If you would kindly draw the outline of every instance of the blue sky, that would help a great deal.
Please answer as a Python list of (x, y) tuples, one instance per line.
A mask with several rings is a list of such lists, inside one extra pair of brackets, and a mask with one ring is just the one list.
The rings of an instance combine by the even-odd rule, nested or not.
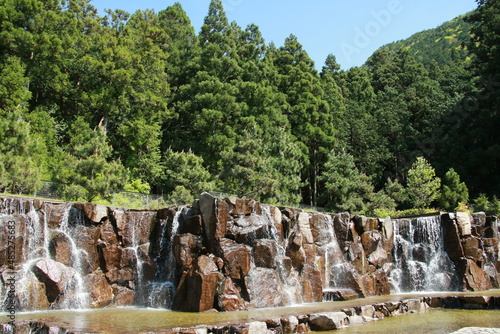
[[(298, 39), (315, 63), (317, 68), (321, 68), (328, 54), (334, 54), (343, 69), (362, 65), (371, 54), (382, 45), (408, 37), (417, 32), (436, 27), (444, 22), (475, 9), (477, 6), (474, 0), (360, 0), (354, 1), (334, 0), (222, 0), (228, 19), (236, 22), (243, 28), (254, 22), (260, 29), (267, 43), (272, 41), (278, 46), (283, 45), (285, 38), (292, 34), (296, 35)], [(132, 13), (139, 9), (153, 9), (157, 12), (177, 2), (181, 3), (197, 33), (198, 33), (208, 10), (210, 0), (145, 0), (138, 1), (122, 0), (92, 0), (91, 3), (101, 11), (105, 9), (121, 9)]]

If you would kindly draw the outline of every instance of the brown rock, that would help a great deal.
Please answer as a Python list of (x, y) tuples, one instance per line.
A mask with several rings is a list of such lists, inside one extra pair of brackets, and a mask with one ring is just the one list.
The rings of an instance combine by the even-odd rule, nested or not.
[(114, 295), (113, 304), (116, 306), (130, 306), (134, 305), (134, 301), (135, 295), (134, 291), (125, 287), (115, 284), (112, 286)]
[(113, 209), (111, 212), (111, 218), (116, 226), (118, 235), (121, 239), (124, 247), (128, 247), (137, 246), (148, 242), (149, 240), (150, 234), (155, 224), (156, 212), (148, 211), (127, 211), (120, 209)]
[(373, 275), (374, 276), (375, 288), (375, 295), (389, 295), (390, 293), (390, 286), (389, 279), (385, 271), (381, 270), (377, 270)]
[(86, 287), (86, 291), (90, 291), (91, 303), (92, 307), (103, 307), (109, 305), (113, 300), (113, 290), (104, 276), (102, 272), (98, 271), (98, 272), (90, 274), (85, 276), (84, 280)]
[(327, 312), (323, 313), (311, 314), (310, 317), (309, 323), (311, 330), (318, 331), (327, 331), (332, 330), (339, 329), (343, 327), (348, 324), (348, 319), (347, 315), (343, 312)]
[(254, 214), (261, 215), (261, 210), (260, 203), (252, 199), (244, 199), (232, 197), (228, 198), (225, 198), (225, 202), (228, 204), (228, 208), (229, 214), (237, 216), (242, 216)]
[(334, 241), (335, 235), (334, 236), (333, 220), (331, 217), (324, 214), (316, 213), (312, 215), (311, 224), (311, 230), (315, 244), (321, 246), (328, 244)]
[[(28, 242), (27, 238), (34, 238), (27, 233), (26, 228), (27, 224), (25, 216), (14, 216), (2, 215), (0, 218), (0, 266), (4, 265), (8, 266), (12, 264), (16, 265), (24, 263), (27, 259), (29, 243), (38, 241), (36, 239), (32, 239)], [(38, 242), (43, 245), (43, 239)], [(13, 235), (15, 237), (14, 242), (12, 239)], [(39, 254), (44, 256), (46, 254)], [(34, 247), (39, 245), (33, 245)]]
[(213, 197), (207, 193), (202, 193), (199, 200), (200, 209), (203, 221), (204, 229), (207, 240), (207, 247), (210, 252), (215, 253), (216, 251), (218, 241), (225, 236), (228, 217), (228, 203)]
[(311, 230), (310, 219), (309, 214), (305, 212), (300, 212), (297, 218), (297, 224), (298, 232), (302, 235), (303, 239), (303, 244), (313, 244), (314, 240), (313, 235)]
[(258, 239), (267, 238), (269, 237), (269, 226), (267, 221), (261, 216), (244, 216), (234, 220), (234, 222), (230, 225), (228, 229), (231, 236), (239, 243), (244, 243), (249, 245), (253, 244), (254, 240)]
[(285, 238), (283, 222), (282, 221), (282, 214), (278, 207), (270, 207), (271, 218), (272, 217), (273, 218), (273, 222), (277, 232), (278, 237), (278, 241), (281, 243), (284, 239)]
[(456, 220), (459, 230), (461, 236), (463, 237), (471, 235), (472, 231), (471, 230), (472, 225), (471, 222), (471, 218), (469, 214), (465, 212), (457, 212), (455, 216), (456, 216)]
[(389, 257), (387, 252), (381, 247), (380, 247), (368, 256), (368, 262), (378, 268), (381, 268), (384, 264), (388, 263)]
[(349, 256), (352, 263), (358, 272), (362, 275), (363, 275), (368, 272), (368, 264), (363, 247), (361, 244), (355, 243), (349, 247)]
[(118, 238), (118, 236), (113, 225), (110, 220), (108, 220), (102, 224), (100, 235), (100, 239), (106, 243), (111, 245), (115, 245), (119, 243)]
[(197, 260), (194, 267), (194, 272), (189, 273), (184, 272), (178, 285), (177, 291), (174, 299), (172, 308), (173, 310), (189, 312), (202, 312), (210, 310), (214, 307), (217, 287), (222, 279), (222, 275), (218, 272), (218, 268), (212, 259), (202, 254)]
[(301, 278), (302, 296), (303, 302), (307, 303), (318, 302), (322, 301), (322, 297), (323, 293), (322, 287), (321, 272), (316, 268), (310, 265), (305, 265), (302, 271)]
[(69, 210), (68, 203), (46, 203), (44, 209), (45, 214), (45, 218), (50, 229), (58, 229), (67, 217), (67, 210)]
[(250, 298), (250, 302), (256, 307), (260, 308), (265, 307), (276, 307), (283, 306), (284, 296), (281, 280), (275, 270), (267, 268), (257, 267), (251, 270), (245, 278), (245, 282), (247, 287)]
[(483, 253), (481, 249), (480, 248), (480, 240), (479, 238), (470, 236), (471, 237), (467, 237), (462, 240), (462, 244), (464, 252), (464, 256), (468, 258), (472, 259), (475, 261), (482, 261), (483, 259)]
[(49, 244), (49, 252), (52, 259), (58, 262), (62, 263), (67, 266), (71, 266), (73, 261), (72, 246), (72, 242), (70, 238), (64, 233), (58, 232), (51, 240)]
[(224, 261), (226, 269), (229, 273), (229, 277), (236, 279), (243, 279), (248, 273), (250, 271), (252, 255), (252, 250), (249, 246), (237, 243), (233, 240), (224, 238), (220, 240), (219, 249), (219, 253)]
[(188, 270), (192, 269), (195, 260), (199, 254), (201, 247), (201, 239), (193, 234), (187, 233), (188, 234), (175, 235), (173, 242), (173, 253), (177, 262), (184, 270)]
[(122, 268), (122, 253), (123, 251), (121, 247), (117, 245), (108, 245), (103, 243), (99, 245), (100, 254), (103, 265), (102, 271), (106, 272), (116, 268)]
[(334, 215), (334, 223), (335, 235), (342, 250), (347, 246), (347, 243), (353, 242), (353, 234), (351, 228), (351, 222), (349, 213), (342, 213)]
[(361, 234), (361, 240), (365, 253), (366, 257), (372, 253), (377, 250), (379, 244), (382, 238), (381, 234), (377, 231), (372, 230)]
[(288, 246), (286, 250), (286, 254), (291, 260), (294, 268), (300, 271), (304, 265), (306, 261), (306, 254), (304, 249), (302, 246), (303, 239), (302, 234), (292, 233), (289, 238), (289, 242)]
[(106, 206), (100, 204), (86, 203), (74, 203), (73, 207), (79, 210), (84, 213), (85, 216), (90, 220), (96, 223), (102, 222), (106, 220), (108, 215), (108, 211)]
[(43, 259), (36, 262), (32, 269), (39, 281), (45, 284), (47, 297), (50, 303), (54, 302), (58, 296), (62, 293), (71, 282), (73, 277), (76, 275), (76, 271), (72, 268), (68, 267), (63, 264), (50, 259)]
[(259, 239), (254, 241), (254, 257), (255, 265), (259, 267), (263, 267), (274, 268), (276, 267), (276, 262), (275, 260), (278, 252), (277, 245), (275, 240), (267, 239)]
[(19, 298), (20, 303), (19, 308), (24, 311), (39, 310), (44, 310), (49, 309), (50, 305), (47, 297), (45, 285), (32, 276), (24, 277), (25, 280), (23, 284), (26, 286), (26, 290), (29, 294), (28, 298)]
[(245, 305), (243, 299), (242, 299), (238, 290), (231, 279), (232, 278), (226, 278), (223, 283), (219, 286), (217, 294), (217, 298), (219, 310), (224, 311), (236, 311), (245, 309)]
[(466, 291), (483, 291), (487, 290), (492, 289), (491, 281), (487, 273), (476, 264), (473, 260), (462, 258), (458, 264), (458, 268), (460, 276), (462, 277), (463, 287)]
[(122, 269), (114, 268), (112, 269), (105, 274), (106, 277), (109, 281), (112, 284), (116, 283), (123, 284), (127, 282), (133, 281), (135, 277), (134, 269), (127, 267), (129, 268), (120, 268)]
[(457, 261), (464, 256), (464, 253), (460, 238), (458, 226), (456, 222), (448, 216), (446, 215), (442, 217), (443, 227), (444, 248), (447, 253), (452, 261)]
[(190, 233), (194, 235), (201, 235), (203, 223), (201, 215), (193, 215), (195, 216), (184, 217), (183, 233)]

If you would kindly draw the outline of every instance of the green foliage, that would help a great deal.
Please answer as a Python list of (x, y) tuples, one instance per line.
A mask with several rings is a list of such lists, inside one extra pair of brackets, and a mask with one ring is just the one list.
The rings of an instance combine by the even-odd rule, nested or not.
[(478, 197), (473, 200), (473, 208), (474, 212), (484, 212), (488, 215), (499, 215), (500, 213), (500, 202), (496, 196), (495, 196), (490, 200), (486, 194), (480, 194)]
[(353, 156), (345, 152), (333, 152), (329, 155), (329, 159), (325, 166), (325, 170), (319, 179), (325, 183), (325, 190), (323, 199), (327, 204), (326, 208), (338, 211), (348, 211), (353, 213), (362, 211), (367, 208), (367, 203), (373, 195), (373, 187), (368, 177), (359, 171), (355, 164)]
[(65, 158), (61, 163), (54, 178), (61, 184), (60, 194), (64, 199), (71, 200), (85, 200), (90, 202), (98, 197), (107, 198), (113, 193), (123, 189), (123, 187), (127, 180), (127, 170), (118, 162), (110, 161), (111, 153), (111, 148), (107, 142), (107, 136), (104, 128), (100, 123), (93, 131), (90, 127), (82, 118), (77, 118), (71, 128), (72, 136), (68, 145)]
[(426, 159), (422, 157), (418, 157), (408, 172), (407, 187), (408, 200), (415, 208), (420, 209), (428, 207), (439, 195), (439, 189), (442, 181), (435, 175), (435, 170)]
[(445, 175), (442, 180), (442, 184), (440, 192), (439, 200), (439, 204), (441, 209), (451, 211), (458, 207), (460, 203), (467, 203), (469, 198), (469, 193), (466, 184), (460, 181), (460, 177), (452, 167)]

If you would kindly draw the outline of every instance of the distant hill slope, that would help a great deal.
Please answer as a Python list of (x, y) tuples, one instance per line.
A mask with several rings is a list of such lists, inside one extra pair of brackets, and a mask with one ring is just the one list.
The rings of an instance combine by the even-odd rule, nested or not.
[(388, 48), (393, 51), (397, 51), (404, 47), (408, 48), (417, 60), (429, 68), (434, 59), (441, 67), (448, 65), (452, 65), (457, 62), (463, 62), (467, 57), (467, 51), (462, 47), (462, 43), (467, 42), (470, 37), (470, 32), (471, 24), (464, 21), (465, 14), (443, 24), (436, 28), (427, 30), (417, 33), (406, 39), (391, 43), (384, 46), (381, 48)]

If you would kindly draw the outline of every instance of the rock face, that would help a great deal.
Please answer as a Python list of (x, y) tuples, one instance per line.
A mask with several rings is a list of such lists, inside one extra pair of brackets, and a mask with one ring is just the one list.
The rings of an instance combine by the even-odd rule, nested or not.
[[(395, 227), (406, 228), (404, 224), (396, 226), (390, 218), (376, 219), (344, 213), (332, 215), (306, 212), (299, 209), (265, 206), (251, 199), (218, 198), (204, 192), (192, 206), (151, 211), (128, 210), (86, 203), (51, 203), (40, 200), (0, 198), (0, 294), (4, 300), (9, 288), (10, 271), (15, 270), (20, 276), (16, 296), (21, 310), (58, 308), (131, 306), (162, 307), (191, 312), (244, 310), (249, 308), (276, 307), (292, 304), (391, 294), (396, 261), (408, 262), (409, 256), (421, 262), (429, 251), (425, 246), (415, 245), (409, 253), (397, 238)], [(439, 279), (455, 290), (474, 291), (500, 287), (499, 237), (497, 219), (480, 213), (473, 215), (458, 213), (441, 216), (444, 250), (451, 260), (453, 268)], [(350, 321), (339, 315), (323, 314), (312, 317), (310, 321), (293, 318), (277, 321), (277, 326), (291, 332), (315, 328), (336, 328)], [(389, 305), (364, 311), (377, 316), (389, 312)], [(416, 241), (428, 238), (427, 232), (413, 232)], [(13, 251), (7, 247), (11, 229), (15, 236)], [(367, 315), (351, 314), (353, 322), (361, 320)], [(409, 273), (401, 272), (403, 278)], [(396, 239), (400, 248), (396, 250)]]

